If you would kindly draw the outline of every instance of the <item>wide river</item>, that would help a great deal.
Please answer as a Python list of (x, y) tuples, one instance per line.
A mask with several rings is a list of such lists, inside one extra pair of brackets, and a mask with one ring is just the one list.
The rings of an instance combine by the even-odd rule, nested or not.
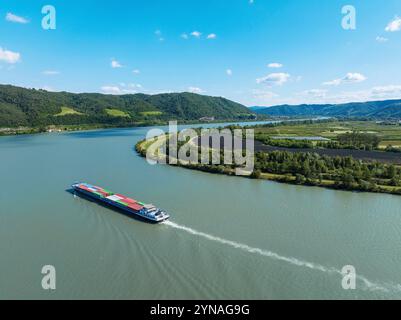
[[(137, 141), (144, 138), (148, 128), (138, 128), (4, 137), (0, 139), (0, 298), (57, 299), (327, 299), (401, 299), (401, 196), (337, 191), (216, 175), (160, 165), (152, 166), (136, 154), (134, 147)], [(75, 180), (89, 182), (164, 208), (172, 215), (171, 221), (160, 225), (152, 225), (128, 217), (92, 202), (74, 196), (66, 191)], [(56, 267), (56, 291), (46, 291), (41, 287), (42, 276), (41, 271), (44, 264)], [(343, 290), (341, 270), (346, 265), (354, 266), (357, 273), (356, 290)]]

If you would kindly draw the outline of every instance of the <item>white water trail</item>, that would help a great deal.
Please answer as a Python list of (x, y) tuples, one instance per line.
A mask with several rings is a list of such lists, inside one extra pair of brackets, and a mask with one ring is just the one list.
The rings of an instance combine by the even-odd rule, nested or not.
[[(283, 256), (271, 251), (263, 249), (252, 247), (248, 245), (225, 239), (199, 231), (193, 229), (170, 221), (165, 221), (163, 224), (179, 230), (181, 230), (193, 235), (204, 238), (208, 240), (217, 242), (249, 253), (256, 254), (274, 259), (275, 260), (282, 261), (297, 266), (330, 274), (337, 274), (343, 277), (342, 271), (334, 267), (328, 267), (318, 264), (302, 260), (292, 257)], [(357, 275), (357, 280), (361, 281), (364, 286), (362, 289), (370, 291), (377, 291), (388, 292), (392, 291), (401, 292), (401, 284), (383, 283), (375, 283), (363, 276)]]

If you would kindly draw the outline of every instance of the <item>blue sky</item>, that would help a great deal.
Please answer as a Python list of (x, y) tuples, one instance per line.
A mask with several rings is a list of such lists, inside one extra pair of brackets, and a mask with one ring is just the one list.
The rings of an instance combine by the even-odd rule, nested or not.
[[(150, 93), (189, 91), (228, 98), (249, 105), (265, 105), (309, 103), (333, 103), (401, 98), (401, 18), (401, 0), (325, 0), (185, 0), (102, 1), (88, 0), (51, 0), (47, 1), (3, 0), (0, 10), (0, 83), (58, 91), (87, 92), (98, 92), (118, 94), (139, 92)], [(52, 4), (56, 9), (56, 30), (42, 29), (42, 6)], [(343, 5), (353, 5), (356, 11), (356, 30), (342, 29)]]

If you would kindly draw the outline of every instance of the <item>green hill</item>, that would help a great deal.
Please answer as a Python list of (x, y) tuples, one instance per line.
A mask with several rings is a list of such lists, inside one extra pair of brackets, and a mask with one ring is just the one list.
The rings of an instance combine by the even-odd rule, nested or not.
[(269, 107), (254, 107), (250, 109), (257, 113), (272, 116), (286, 116), (290, 117), (311, 116), (318, 116), (339, 117), (348, 118), (352, 117), (357, 118), (386, 119), (401, 119), (401, 100), (388, 100), (384, 101), (376, 101), (357, 103), (338, 104), (336, 105), (332, 104), (318, 105), (285, 105)]
[(254, 113), (244, 106), (224, 98), (206, 96), (190, 93), (175, 93), (152, 95), (141, 94), (125, 95), (105, 95), (97, 93), (88, 93), (76, 94), (65, 92), (50, 92), (42, 90), (29, 89), (7, 85), (0, 85), (0, 127), (59, 125), (96, 124), (123, 125), (172, 120), (183, 120), (188, 121), (197, 120), (203, 117), (213, 117), (217, 120), (234, 120), (249, 119), (254, 117)]

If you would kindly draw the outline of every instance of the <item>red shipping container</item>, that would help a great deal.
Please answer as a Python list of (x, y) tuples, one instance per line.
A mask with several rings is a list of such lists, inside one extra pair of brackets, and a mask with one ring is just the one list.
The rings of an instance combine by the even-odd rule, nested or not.
[(137, 204), (130, 204), (128, 207), (134, 210), (139, 211), (143, 208), (143, 207)]

